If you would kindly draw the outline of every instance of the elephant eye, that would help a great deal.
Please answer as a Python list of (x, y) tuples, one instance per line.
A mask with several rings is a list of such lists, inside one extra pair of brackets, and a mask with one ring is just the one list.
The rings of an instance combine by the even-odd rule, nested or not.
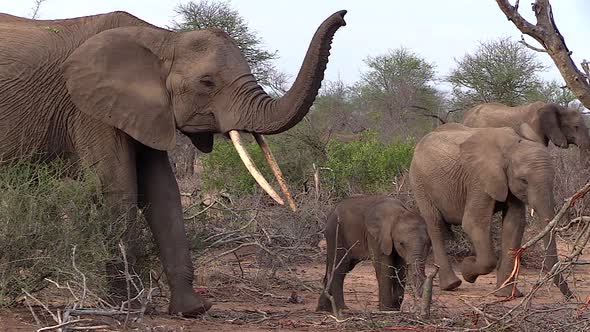
[(201, 83), (207, 87), (211, 88), (216, 86), (215, 85), (215, 84), (211, 78), (207, 77), (204, 77), (200, 79), (200, 83)]

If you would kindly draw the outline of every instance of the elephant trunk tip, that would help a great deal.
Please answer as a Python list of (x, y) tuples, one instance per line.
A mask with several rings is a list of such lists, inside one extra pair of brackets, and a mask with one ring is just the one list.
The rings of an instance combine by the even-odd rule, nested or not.
[(342, 21), (341, 24), (341, 26), (346, 26), (346, 20), (345, 22), (344, 18), (347, 13), (347, 10), (341, 10), (333, 14), (333, 16), (339, 16)]

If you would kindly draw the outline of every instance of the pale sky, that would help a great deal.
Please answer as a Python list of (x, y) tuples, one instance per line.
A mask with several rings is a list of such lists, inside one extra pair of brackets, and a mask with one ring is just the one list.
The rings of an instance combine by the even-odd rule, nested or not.
[[(278, 50), (280, 58), (275, 62), (279, 69), (295, 77), (311, 38), (320, 23), (335, 11), (343, 9), (349, 10), (346, 16), (347, 25), (336, 32), (325, 78), (332, 81), (340, 78), (349, 84), (357, 80), (365, 68), (363, 61), (368, 55), (375, 56), (396, 48), (403, 46), (417, 53), (436, 66), (439, 77), (445, 77), (455, 65), (454, 59), (460, 59), (465, 53), (474, 51), (480, 41), (506, 36), (519, 40), (521, 35), (514, 25), (506, 19), (494, 0), (415, 0), (411, 1), (393, 0), (305, 0), (291, 1), (269, 0), (230, 0), (231, 5), (247, 20), (250, 27), (257, 32), (268, 50)], [(47, 0), (41, 8), (39, 17), (43, 19), (64, 18), (95, 14), (118, 10), (126, 11), (153, 24), (164, 27), (169, 26), (175, 16), (174, 8), (187, 0), (107, 0), (93, 1), (71, 0)], [(590, 12), (590, 0), (552, 0), (555, 19), (577, 65), (583, 58), (590, 60), (590, 25), (588, 19)], [(0, 0), (0, 12), (21, 16), (31, 16), (33, 0)], [(539, 60), (552, 67), (541, 76), (546, 79), (562, 79), (547, 54), (539, 54)], [(529, 1), (521, 1), (520, 13), (534, 23)], [(536, 45), (532, 38), (526, 38), (529, 43)]]

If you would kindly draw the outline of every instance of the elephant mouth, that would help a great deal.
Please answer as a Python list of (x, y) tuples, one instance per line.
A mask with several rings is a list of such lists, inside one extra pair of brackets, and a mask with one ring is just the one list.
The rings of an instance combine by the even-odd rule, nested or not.
[[(228, 133), (232, 142), (242, 161), (252, 176), (265, 192), (279, 204), (284, 205), (284, 201), (277, 193), (263, 176), (255, 165), (250, 155), (244, 147), (240, 134), (237, 130), (232, 130)], [(255, 139), (262, 151), (266, 161), (269, 165), (292, 211), (296, 211), (296, 207), (294, 201), (281, 171), (270, 149), (263, 136), (259, 134), (253, 133)]]

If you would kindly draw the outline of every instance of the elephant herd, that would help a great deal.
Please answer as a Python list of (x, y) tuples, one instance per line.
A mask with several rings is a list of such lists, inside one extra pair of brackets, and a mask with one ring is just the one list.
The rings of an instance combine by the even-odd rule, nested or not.
[[(118, 12), (60, 20), (34, 20), (0, 13), (0, 163), (29, 157), (41, 162), (57, 158), (67, 158), (78, 164), (92, 167), (99, 176), (108, 207), (129, 224), (122, 240), (126, 242), (129, 264), (134, 265), (136, 253), (133, 243), (138, 209), (142, 209), (157, 246), (170, 291), (169, 312), (190, 317), (206, 312), (212, 303), (193, 290), (194, 270), (182, 216), (179, 190), (167, 156), (179, 133), (189, 137), (196, 148), (205, 153), (212, 152), (215, 134), (228, 135), (258, 183), (280, 204), (283, 200), (260, 174), (241, 145), (240, 132), (252, 133), (259, 144), (279, 183), (286, 201), (295, 208), (277, 165), (262, 135), (285, 132), (302, 120), (312, 105), (324, 76), (333, 37), (344, 24), (345, 11), (339, 11), (327, 18), (315, 32), (295, 81), (287, 93), (279, 98), (270, 97), (257, 82), (237, 44), (224, 32), (217, 29), (177, 32), (157, 27), (127, 13)], [(417, 146), (410, 170), (411, 185), (420, 213), (411, 211), (394, 199), (380, 196), (347, 198), (336, 207), (327, 222), (328, 261), (326, 276), (333, 275), (329, 291), (340, 308), (345, 307), (342, 289), (345, 274), (363, 259), (373, 259), (379, 283), (380, 309), (398, 309), (403, 299), (406, 273), (410, 275), (418, 291), (424, 279), (425, 260), (432, 244), (435, 262), (440, 265), (440, 286), (449, 291), (462, 283), (452, 270), (445, 252), (441, 230), (444, 223), (461, 224), (474, 243), (476, 256), (466, 258), (461, 267), (463, 278), (469, 282), (493, 270), (497, 263), (489, 238), (491, 215), (497, 211), (503, 211), (502, 254), (498, 271), (498, 286), (510, 272), (510, 249), (518, 247), (522, 238), (526, 204), (532, 206), (543, 220), (552, 218), (555, 203), (552, 194), (554, 168), (546, 148), (549, 141), (560, 147), (576, 144), (585, 152), (590, 148), (588, 132), (580, 113), (552, 104), (537, 103), (512, 109), (499, 104), (479, 105), (466, 114), (464, 124), (447, 124), (425, 136)], [(126, 298), (125, 281), (119, 263), (107, 263), (111, 293)], [(555, 242), (547, 237), (547, 268), (557, 261)], [(328, 309), (324, 293), (317, 309)], [(567, 285), (557, 278), (564, 294), (570, 294)], [(334, 260), (343, 260), (331, 274)], [(507, 295), (506, 289), (499, 289), (498, 294)]]
[[(403, 300), (406, 275), (410, 274), (416, 294), (420, 296), (425, 276), (425, 262), (431, 245), (435, 263), (439, 265), (439, 285), (442, 290), (455, 290), (462, 282), (453, 271), (444, 244), (444, 224), (461, 225), (474, 246), (475, 256), (466, 257), (461, 263), (461, 273), (464, 280), (471, 283), (475, 282), (478, 276), (490, 273), (497, 267), (497, 281), (494, 296), (519, 297), (523, 295), (513, 284), (514, 249), (520, 248), (526, 222), (526, 205), (536, 211), (539, 219), (547, 222), (554, 218), (555, 202), (553, 192), (555, 170), (547, 146), (550, 140), (563, 149), (570, 144), (579, 145), (582, 157), (586, 160), (590, 141), (588, 130), (579, 111), (565, 108), (555, 104), (538, 102), (526, 106), (510, 107), (496, 103), (481, 104), (466, 112), (463, 124), (448, 123), (425, 135), (417, 144), (409, 169), (410, 186), (420, 213), (410, 211), (398, 200), (385, 196), (363, 196), (347, 198), (338, 204), (328, 218), (325, 233), (327, 245), (326, 273), (324, 279), (324, 287), (333, 298), (337, 310), (345, 308), (342, 289), (344, 277), (361, 260), (372, 259), (379, 287), (379, 308), (383, 310), (398, 310)], [(492, 216), (497, 212), (502, 212), (501, 251), (499, 261), (492, 245), (491, 228)], [(544, 270), (549, 271), (558, 260), (555, 239), (550, 233), (543, 238), (545, 249)], [(323, 311), (331, 311), (335, 308), (324, 291), (320, 296), (317, 309)], [(558, 273), (554, 278), (554, 282), (568, 299), (572, 294), (567, 283)]]

